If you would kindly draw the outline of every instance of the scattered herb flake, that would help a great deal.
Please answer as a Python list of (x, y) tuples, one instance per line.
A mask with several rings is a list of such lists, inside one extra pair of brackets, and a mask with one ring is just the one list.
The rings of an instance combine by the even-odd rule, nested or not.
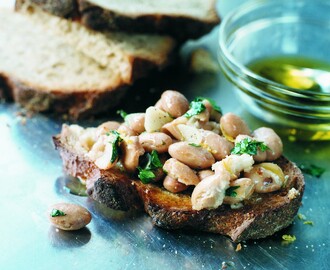
[(237, 192), (235, 191), (241, 186), (232, 186), (228, 188), (225, 192), (225, 194), (226, 196), (235, 197), (237, 196)]
[(201, 147), (201, 145), (194, 143), (189, 143), (189, 145), (196, 147)]
[(326, 171), (325, 168), (320, 167), (316, 165), (313, 165), (313, 164), (308, 167), (304, 165), (300, 165), (299, 167), (303, 172), (312, 176), (315, 176), (316, 178), (320, 178), (325, 171)]
[(236, 247), (235, 251), (237, 252), (242, 250), (242, 246), (240, 242)]
[(52, 217), (65, 216), (66, 215), (63, 211), (56, 209), (52, 209), (51, 216)]
[(295, 241), (296, 239), (297, 238), (293, 235), (282, 235), (282, 239), (288, 243), (291, 243)]
[(298, 218), (298, 219), (302, 220), (306, 220), (306, 216), (300, 213), (299, 212), (297, 216)]
[(183, 115), (187, 118), (191, 118), (191, 117), (199, 114), (203, 112), (206, 108), (202, 101), (195, 101), (195, 100), (191, 102), (189, 107), (190, 109)]
[(303, 224), (308, 225), (314, 226), (314, 222), (309, 220), (308, 221), (304, 221)]
[(232, 154), (243, 154), (256, 155), (258, 150), (262, 151), (263, 152), (269, 149), (269, 147), (263, 142), (259, 142), (248, 137), (235, 144), (234, 148), (231, 151)]
[(127, 113), (123, 110), (117, 110), (117, 114), (119, 114), (124, 120), (127, 115)]

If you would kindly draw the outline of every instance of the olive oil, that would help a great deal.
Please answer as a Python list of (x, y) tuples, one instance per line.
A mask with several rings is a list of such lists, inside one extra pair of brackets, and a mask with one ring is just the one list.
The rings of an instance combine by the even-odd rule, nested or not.
[(247, 65), (248, 68), (255, 73), (265, 78), (286, 86), (300, 90), (305, 91), (307, 90), (322, 93), (330, 93), (330, 63), (329, 63), (314, 59), (295, 56), (274, 56), (276, 57), (271, 57), (259, 59), (252, 62)]

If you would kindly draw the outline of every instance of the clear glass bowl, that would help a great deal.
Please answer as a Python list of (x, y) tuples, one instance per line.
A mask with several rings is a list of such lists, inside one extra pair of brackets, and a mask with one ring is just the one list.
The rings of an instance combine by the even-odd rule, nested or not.
[(255, 0), (244, 5), (233, 11), (225, 17), (220, 26), (219, 39), (219, 59), (220, 65), (225, 75), (234, 85), (240, 100), (252, 114), (268, 122), (281, 125), (302, 134), (299, 139), (314, 140), (330, 140), (330, 93), (307, 91), (303, 91), (277, 83), (260, 76), (248, 69), (246, 65), (257, 59), (275, 56), (295, 55), (330, 63), (330, 1), (323, 0), (259, 0)]

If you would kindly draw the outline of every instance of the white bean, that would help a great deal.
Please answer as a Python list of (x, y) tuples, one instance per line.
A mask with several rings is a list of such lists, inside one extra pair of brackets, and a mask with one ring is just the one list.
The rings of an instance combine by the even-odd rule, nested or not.
[(271, 163), (261, 163), (252, 167), (254, 168), (250, 171), (245, 173), (244, 176), (251, 179), (255, 182), (255, 192), (260, 193), (266, 193), (275, 191), (280, 189), (283, 185), (285, 181), (285, 179), (284, 174), (282, 170), (277, 164)]
[(250, 131), (247, 125), (244, 120), (243, 120), (238, 116), (232, 113), (227, 113), (221, 117), (220, 122), (220, 127), (223, 134), (228, 140), (233, 141), (234, 141), (236, 137), (240, 134), (250, 135)]
[(160, 132), (156, 132), (150, 133), (144, 132), (146, 133), (141, 133), (139, 136), (139, 140), (142, 146), (145, 150), (145, 151), (150, 152), (155, 149), (158, 153), (164, 153), (168, 151), (168, 147), (172, 144), (172, 138), (168, 135), (164, 133)]
[(117, 130), (122, 136), (135, 136), (139, 135), (126, 124), (124, 123), (120, 125)]
[(209, 111), (210, 119), (211, 120), (215, 120), (213, 121), (219, 122), (221, 117), (221, 113), (214, 109), (211, 103), (206, 98), (205, 100), (204, 98), (203, 103), (208, 111)]
[(197, 169), (203, 169), (211, 167), (215, 160), (212, 154), (202, 147), (197, 147), (192, 145), (187, 142), (178, 142), (171, 145), (170, 144), (169, 150), (169, 154), (174, 158), (178, 160), (192, 168)]
[(173, 158), (169, 158), (165, 163), (163, 167), (163, 169), (167, 174), (169, 176), (174, 179), (179, 180), (177, 181), (186, 185), (197, 185), (200, 181), (198, 177), (194, 171), (186, 165), (179, 161)]
[(253, 157), (247, 154), (238, 155), (234, 155), (232, 154), (224, 159), (215, 163), (212, 167), (216, 174), (222, 175), (229, 174), (229, 176), (231, 181), (237, 179), (241, 172), (247, 172), (251, 170), (254, 163)]
[(119, 122), (115, 121), (108, 121), (101, 124), (97, 127), (97, 133), (98, 137), (100, 135), (106, 134), (108, 132), (113, 130), (117, 130), (120, 126), (121, 124)]
[(226, 156), (230, 155), (230, 152), (234, 145), (232, 142), (230, 142), (223, 137), (213, 132), (209, 131), (204, 131), (203, 134), (203, 144), (206, 144), (210, 151), (212, 153), (216, 160), (221, 160), (225, 158)]
[(232, 181), (229, 188), (232, 188), (232, 190), (224, 199), (224, 203), (231, 204), (235, 204), (240, 202), (246, 199), (250, 198), (253, 193), (255, 188), (255, 184), (254, 181), (249, 178), (239, 178), (239, 179)]
[(139, 134), (145, 131), (144, 123), (145, 121), (145, 113), (131, 113), (133, 114), (128, 114), (125, 118), (125, 122), (130, 129), (131, 129), (138, 134)]
[(110, 134), (109, 136), (107, 135), (101, 135), (98, 139), (94, 144), (91, 149), (87, 154), (87, 157), (91, 159), (97, 167), (104, 170), (108, 170), (114, 166), (118, 159), (118, 158), (112, 161), (114, 152), (112, 141), (113, 141), (114, 137)]
[(170, 135), (176, 139), (181, 140), (183, 139), (183, 137), (178, 127), (181, 124), (186, 124), (188, 121), (187, 117), (181, 116), (166, 124), (162, 126), (161, 131), (165, 133)]
[(205, 178), (209, 176), (214, 175), (214, 172), (213, 171), (209, 169), (204, 169), (206, 170), (202, 170), (197, 172), (197, 176), (199, 177), (200, 181), (201, 181)]
[(185, 96), (180, 93), (176, 91), (170, 90), (166, 90), (162, 95), (160, 100), (161, 104), (160, 107), (165, 111), (169, 113), (172, 117), (176, 118), (182, 116), (189, 108), (189, 103)]
[(280, 138), (275, 132), (273, 129), (264, 127), (263, 127), (256, 129), (253, 133), (253, 137), (257, 140), (265, 143), (269, 148), (266, 152), (267, 157), (266, 158), (267, 161), (271, 161), (275, 160), (281, 156), (283, 152), (283, 144)]
[(50, 222), (56, 227), (62, 230), (77, 230), (82, 228), (89, 224), (92, 218), (90, 212), (85, 208), (81, 206), (75, 204), (67, 203), (57, 203), (50, 207), (48, 211)]
[(137, 136), (135, 136), (125, 137), (121, 144), (122, 152), (123, 150), (123, 155), (121, 160), (123, 165), (126, 170), (131, 172), (135, 171), (139, 164), (139, 157), (144, 154), (145, 151), (141, 145)]
[(225, 191), (229, 186), (229, 179), (224, 179), (220, 174), (214, 174), (202, 180), (194, 189), (191, 197), (192, 207), (194, 210), (209, 209), (214, 209), (221, 205), (225, 196)]
[(182, 183), (178, 182), (178, 180), (174, 179), (169, 176), (166, 176), (163, 182), (163, 186), (169, 191), (173, 193), (176, 193), (181, 192), (187, 189), (188, 187), (188, 186)]

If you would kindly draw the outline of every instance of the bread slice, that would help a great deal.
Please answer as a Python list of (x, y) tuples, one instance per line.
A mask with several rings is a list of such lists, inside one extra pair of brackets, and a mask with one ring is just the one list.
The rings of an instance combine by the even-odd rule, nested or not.
[(72, 118), (77, 118), (96, 113), (116, 105), (127, 89), (135, 80), (149, 74), (152, 69), (160, 70), (170, 63), (175, 50), (175, 43), (172, 38), (159, 36), (118, 33), (101, 33), (89, 30), (79, 23), (53, 16), (35, 9), (20, 12), (0, 11), (0, 20), (5, 23), (0, 24), (0, 81), (6, 92), (1, 96), (10, 96), (17, 102), (28, 109), (35, 111), (51, 111), (59, 113), (67, 113)]
[(283, 156), (275, 161), (282, 169), (287, 178), (286, 187), (276, 192), (259, 194), (246, 201), (243, 207), (238, 209), (232, 209), (227, 205), (222, 205), (216, 209), (212, 210), (203, 209), (198, 211), (192, 209), (191, 198), (189, 194), (175, 194), (167, 191), (163, 188), (153, 184), (144, 184), (139, 180), (125, 173), (116, 167), (110, 170), (99, 170), (94, 163), (86, 158), (83, 151), (76, 147), (76, 142), (57, 134), (53, 139), (54, 143), (60, 154), (63, 161), (64, 172), (69, 175), (81, 178), (86, 180), (87, 192), (90, 197), (97, 201), (106, 205), (111, 208), (120, 210), (143, 209), (150, 215), (154, 224), (165, 229), (191, 229), (216, 233), (229, 236), (234, 242), (238, 242), (249, 239), (263, 238), (269, 236), (291, 224), (300, 206), (304, 190), (304, 178), (299, 168)]
[(153, 33), (170, 35), (181, 41), (197, 38), (207, 33), (216, 25), (220, 22), (215, 7), (215, 0), (137, 0), (122, 0), (118, 1), (114, 0), (110, 1), (100, 0), (78, 0), (76, 6), (76, 1), (68, 0), (60, 1), (38, 0), (16, 0), (16, 8), (19, 9), (23, 3), (33, 3), (37, 4), (47, 11), (58, 16), (65, 17), (76, 17), (79, 12), (82, 22), (86, 25), (94, 29), (101, 30), (115, 30), (144, 33)]

